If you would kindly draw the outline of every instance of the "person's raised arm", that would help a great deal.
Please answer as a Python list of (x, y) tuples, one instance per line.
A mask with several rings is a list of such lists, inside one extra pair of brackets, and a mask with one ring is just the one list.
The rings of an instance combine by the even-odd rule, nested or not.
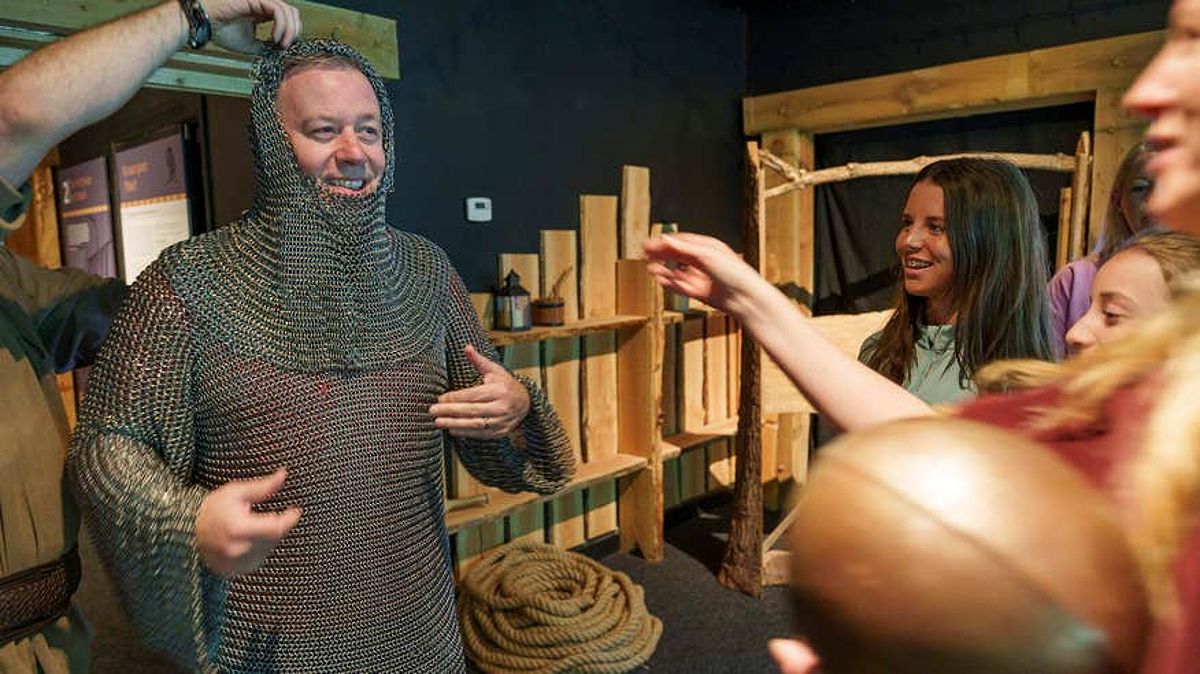
[(650, 271), (663, 286), (672, 291), (685, 294), (724, 311), (738, 320), (751, 338), (760, 344), (817, 410), (842, 429), (849, 431), (900, 418), (933, 415), (933, 409), (914, 395), (843, 352), (823, 336), (790, 300), (759, 275), (727, 246), (717, 239), (695, 234), (673, 234), (652, 238), (644, 244)]
[[(39, 49), (0, 74), (0, 175), (10, 186), (19, 187), (50, 148), (76, 131), (111, 114), (131, 98), (153, 72), (187, 42), (188, 24), (179, 2), (172, 0), (151, 8), (72, 35)], [(204, 6), (212, 24), (214, 42), (225, 48), (245, 52), (260, 48), (252, 36), (255, 22), (274, 21), (272, 39), (284, 47), (300, 34), (301, 25), (298, 10), (281, 0), (204, 0)]]

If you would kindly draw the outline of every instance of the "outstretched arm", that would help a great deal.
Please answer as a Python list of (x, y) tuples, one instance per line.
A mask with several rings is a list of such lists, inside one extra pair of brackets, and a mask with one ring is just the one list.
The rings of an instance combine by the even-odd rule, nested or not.
[[(171, 0), (147, 10), (77, 33), (36, 51), (0, 74), (0, 177), (13, 187), (19, 187), (50, 148), (77, 130), (111, 114), (132, 97), (150, 75), (185, 43), (189, 28), (178, 1)], [(281, 0), (207, 0), (203, 3), (213, 25), (214, 40), (223, 47), (240, 51), (258, 49), (251, 36), (254, 22), (274, 20), (273, 40), (285, 46), (300, 34), (299, 12)]]
[(697, 234), (670, 234), (648, 240), (644, 245), (650, 271), (665, 288), (700, 300), (737, 318), (752, 339), (759, 343), (816, 409), (844, 430), (853, 430), (895, 419), (933, 415), (932, 408), (911, 393), (846, 354), (822, 336), (798, 308), (719, 240)]

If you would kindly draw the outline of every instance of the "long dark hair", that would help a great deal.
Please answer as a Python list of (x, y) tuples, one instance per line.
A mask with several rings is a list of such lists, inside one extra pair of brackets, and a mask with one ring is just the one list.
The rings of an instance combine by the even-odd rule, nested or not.
[[(920, 170), (912, 184), (928, 181), (944, 189), (946, 229), (953, 258), (953, 284), (950, 296), (952, 310), (957, 316), (955, 331), (955, 355), (963, 385), (970, 381), (976, 369), (993, 360), (1008, 358), (1054, 359), (1050, 338), (1047, 290), (1047, 256), (1035, 196), (1022, 171), (1005, 160), (964, 158), (935, 162)], [(915, 336), (925, 320), (927, 298), (907, 294), (901, 281), (897, 308), (865, 360), (870, 367), (902, 385), (915, 361)]]

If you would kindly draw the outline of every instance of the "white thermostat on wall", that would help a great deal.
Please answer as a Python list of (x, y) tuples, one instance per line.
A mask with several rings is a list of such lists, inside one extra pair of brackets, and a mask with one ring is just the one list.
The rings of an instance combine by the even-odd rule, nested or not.
[(490, 222), (492, 219), (492, 203), (490, 198), (486, 197), (468, 197), (465, 203), (466, 215), (466, 219), (471, 222)]

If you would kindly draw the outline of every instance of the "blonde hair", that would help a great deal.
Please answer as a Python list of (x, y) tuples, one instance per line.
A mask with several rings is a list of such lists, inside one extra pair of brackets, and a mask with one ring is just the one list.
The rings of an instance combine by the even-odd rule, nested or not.
[(1062, 392), (1057, 406), (1042, 411), (1038, 427), (1055, 428), (1100, 420), (1105, 403), (1120, 389), (1154, 377), (1161, 381), (1140, 451), (1136, 452), (1122, 483), (1130, 489), (1137, 517), (1130, 534), (1156, 613), (1169, 617), (1177, 612), (1171, 565), (1195, 522), (1200, 504), (1200, 408), (1195, 401), (1200, 398), (1200, 272), (1179, 277), (1174, 284), (1175, 298), (1170, 309), (1145, 321), (1135, 333), (1060, 364), (1041, 364), (1042, 370), (1029, 375), (1028, 385), (1058, 384)]

